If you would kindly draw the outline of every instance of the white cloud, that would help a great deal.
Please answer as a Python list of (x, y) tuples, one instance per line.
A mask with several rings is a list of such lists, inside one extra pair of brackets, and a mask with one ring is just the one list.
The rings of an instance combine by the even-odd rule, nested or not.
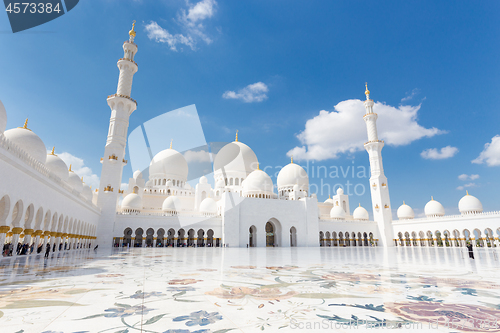
[(420, 93), (420, 89), (416, 88), (411, 91), (411, 92), (406, 94), (406, 98), (405, 96), (402, 100), (401, 98), (401, 102), (405, 102), (410, 100), (414, 97)]
[(184, 153), (184, 157), (188, 163), (195, 162), (211, 162), (211, 157), (209, 152), (201, 150), (202, 151), (193, 151), (189, 150)]
[(256, 102), (261, 102), (268, 98), (267, 94), (269, 90), (267, 85), (262, 82), (256, 82), (258, 83), (251, 84), (241, 89), (237, 92), (233, 91), (226, 91), (222, 96), (223, 98), (228, 99), (240, 99), (247, 103)]
[(447, 146), (440, 149), (436, 148), (433, 148), (427, 149), (421, 152), (421, 156), (425, 159), (434, 159), (434, 160), (451, 158), (452, 157), (458, 153), (458, 148), (450, 146)]
[(66, 152), (56, 154), (69, 166), (70, 164), (73, 170), (79, 177), (83, 177), (85, 183), (90, 186), (94, 189), (99, 187), (100, 180), (98, 176), (92, 172), (92, 171), (89, 167), (85, 166), (84, 160)]
[(458, 186), (457, 189), (458, 190), (464, 190), (466, 188), (475, 187), (477, 186), (476, 183), (469, 183), (467, 184), (466, 184), (462, 186)]
[(178, 33), (174, 34), (163, 28), (156, 22), (152, 21), (145, 26), (149, 38), (159, 43), (167, 43), (172, 51), (178, 51), (177, 46), (182, 45), (188, 46), (192, 50), (196, 50), (196, 43), (201, 39), (207, 44), (212, 43), (212, 39), (207, 35), (205, 26), (202, 22), (212, 17), (215, 13), (215, 8), (218, 3), (214, 0), (203, 0), (195, 4), (191, 4), (187, 0), (188, 10), (182, 9), (178, 12), (176, 21), (183, 33)]
[(465, 174), (462, 174), (458, 176), (458, 179), (464, 181), (471, 180), (475, 180), (481, 177), (477, 174), (473, 174), (469, 175)]
[[(333, 112), (320, 111), (319, 115), (307, 121), (304, 130), (296, 136), (303, 145), (294, 148), (287, 153), (288, 156), (293, 155), (296, 160), (324, 160), (337, 157), (342, 153), (351, 153), (365, 149), (363, 145), (367, 140), (366, 126), (363, 120), (366, 111), (362, 100), (347, 100), (337, 104)], [(379, 138), (385, 140), (386, 144), (393, 146), (407, 145), (416, 140), (426, 137), (430, 137), (446, 132), (435, 128), (426, 128), (418, 124), (416, 116), (421, 106), (410, 106), (402, 105), (395, 107), (378, 102), (374, 106), (374, 111), (379, 115), (378, 128)]]
[(485, 163), (489, 166), (500, 166), (500, 135), (495, 135), (497, 136), (493, 137), (491, 143), (486, 143), (483, 150), (477, 158), (472, 161), (472, 163), (481, 164)]

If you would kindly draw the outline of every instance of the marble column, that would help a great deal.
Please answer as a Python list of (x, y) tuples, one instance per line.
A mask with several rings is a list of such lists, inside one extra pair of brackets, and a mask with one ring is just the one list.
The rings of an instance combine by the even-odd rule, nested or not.
[(42, 253), (45, 253), (46, 249), (46, 247), (49, 241), (50, 233), (49, 231), (45, 231), (43, 234), (43, 240), (44, 238), (43, 244)]
[(35, 237), (34, 242), (33, 250), (32, 254), (38, 254), (38, 248), (40, 244), (40, 238), (43, 233), (43, 231), (42, 230), (38, 230), (32, 235)]
[(19, 238), (21, 233), (23, 230), (23, 228), (16, 227), (12, 229), (12, 231), (13, 235), (12, 240), (13, 249), (12, 256), (16, 256), (17, 254), (17, 247), (19, 242)]
[(123, 237), (120, 237), (120, 241), (119, 246), (121, 249), (123, 246), (123, 239), (124, 241)]
[(0, 229), (0, 249), (2, 252), (2, 256), (3, 254), (3, 248), (6, 242), (7, 235), (5, 235), (9, 232), (10, 228), (9, 226), (1, 226)]

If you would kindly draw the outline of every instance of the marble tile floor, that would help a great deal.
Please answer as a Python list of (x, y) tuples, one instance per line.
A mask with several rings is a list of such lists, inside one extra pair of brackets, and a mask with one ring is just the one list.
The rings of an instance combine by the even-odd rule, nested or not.
[(38, 256), (7, 258), (0, 260), (0, 333), (74, 333), (78, 332), (109, 333), (218, 332), (351, 332), (398, 328), (403, 331), (420, 332), (500, 332), (500, 249), (475, 249), (475, 260), (469, 259), (465, 248), (406, 248), (332, 247), (328, 248), (141, 248), (109, 252), (88, 250), (59, 253), (48, 259)]

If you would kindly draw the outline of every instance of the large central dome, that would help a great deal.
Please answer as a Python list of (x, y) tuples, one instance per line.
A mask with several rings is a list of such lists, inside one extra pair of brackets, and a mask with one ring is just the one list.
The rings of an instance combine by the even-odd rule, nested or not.
[(247, 174), (247, 175), (258, 168), (258, 160), (252, 149), (245, 144), (237, 141), (235, 141), (224, 146), (216, 155), (214, 162), (214, 172), (222, 172), (222, 168), (225, 172), (229, 171), (243, 172)]
[(183, 155), (177, 151), (173, 149), (165, 149), (154, 156), (150, 164), (149, 171), (149, 178), (164, 178), (175, 179), (183, 181), (187, 181), (188, 171), (188, 165)]

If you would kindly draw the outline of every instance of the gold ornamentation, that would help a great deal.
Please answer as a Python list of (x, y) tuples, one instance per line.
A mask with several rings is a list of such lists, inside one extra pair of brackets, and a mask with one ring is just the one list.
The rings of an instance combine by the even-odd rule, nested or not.
[(56, 156), (58, 155), (55, 155), (55, 147), (53, 147), (51, 152), (50, 155)]
[(125, 192), (122, 190), (117, 191), (120, 193), (118, 194), (123, 194)]
[(132, 30), (129, 31), (129, 35), (135, 38), (136, 37), (135, 26), (136, 21), (135, 20), (133, 21)]
[(25, 231), (24, 229), (24, 234), (27, 235), (31, 235), (35, 232), (34, 231), (33, 229), (26, 229)]
[(384, 208), (389, 208), (389, 205), (385, 204)]
[(70, 163), (69, 170), (67, 171), (72, 172), (74, 172), (72, 170), (72, 166)]
[(121, 161), (125, 164), (129, 163), (127, 162), (129, 161), (124, 159)]
[(113, 192), (113, 188), (109, 185), (103, 189), (105, 190), (103, 191), (108, 192)]
[(9, 226), (0, 226), (0, 233), (5, 233), (9, 232), (10, 228)]
[(365, 95), (367, 95), (367, 97), (370, 93), (370, 92), (367, 87), (367, 82), (365, 82), (365, 86), (366, 90), (365, 91)]
[(170, 148), (171, 149), (173, 149), (173, 139), (171, 139)]
[(118, 158), (115, 154), (111, 154), (113, 155), (109, 156), (109, 160), (116, 160), (117, 162)]
[(24, 129), (31, 131), (27, 126), (28, 126), (28, 118), (26, 118), (25, 122), (23, 127), (18, 127)]
[(238, 130), (236, 130), (236, 133), (235, 142), (238, 142)]
[(388, 185), (386, 183), (382, 183), (383, 188), (384, 187)]
[(291, 155), (291, 164), (295, 163), (293, 161), (293, 155)]
[(378, 203), (375, 207), (375, 209), (379, 209)]
[(12, 229), (12, 233), (15, 234), (21, 234), (23, 230), (23, 228), (16, 227)]

